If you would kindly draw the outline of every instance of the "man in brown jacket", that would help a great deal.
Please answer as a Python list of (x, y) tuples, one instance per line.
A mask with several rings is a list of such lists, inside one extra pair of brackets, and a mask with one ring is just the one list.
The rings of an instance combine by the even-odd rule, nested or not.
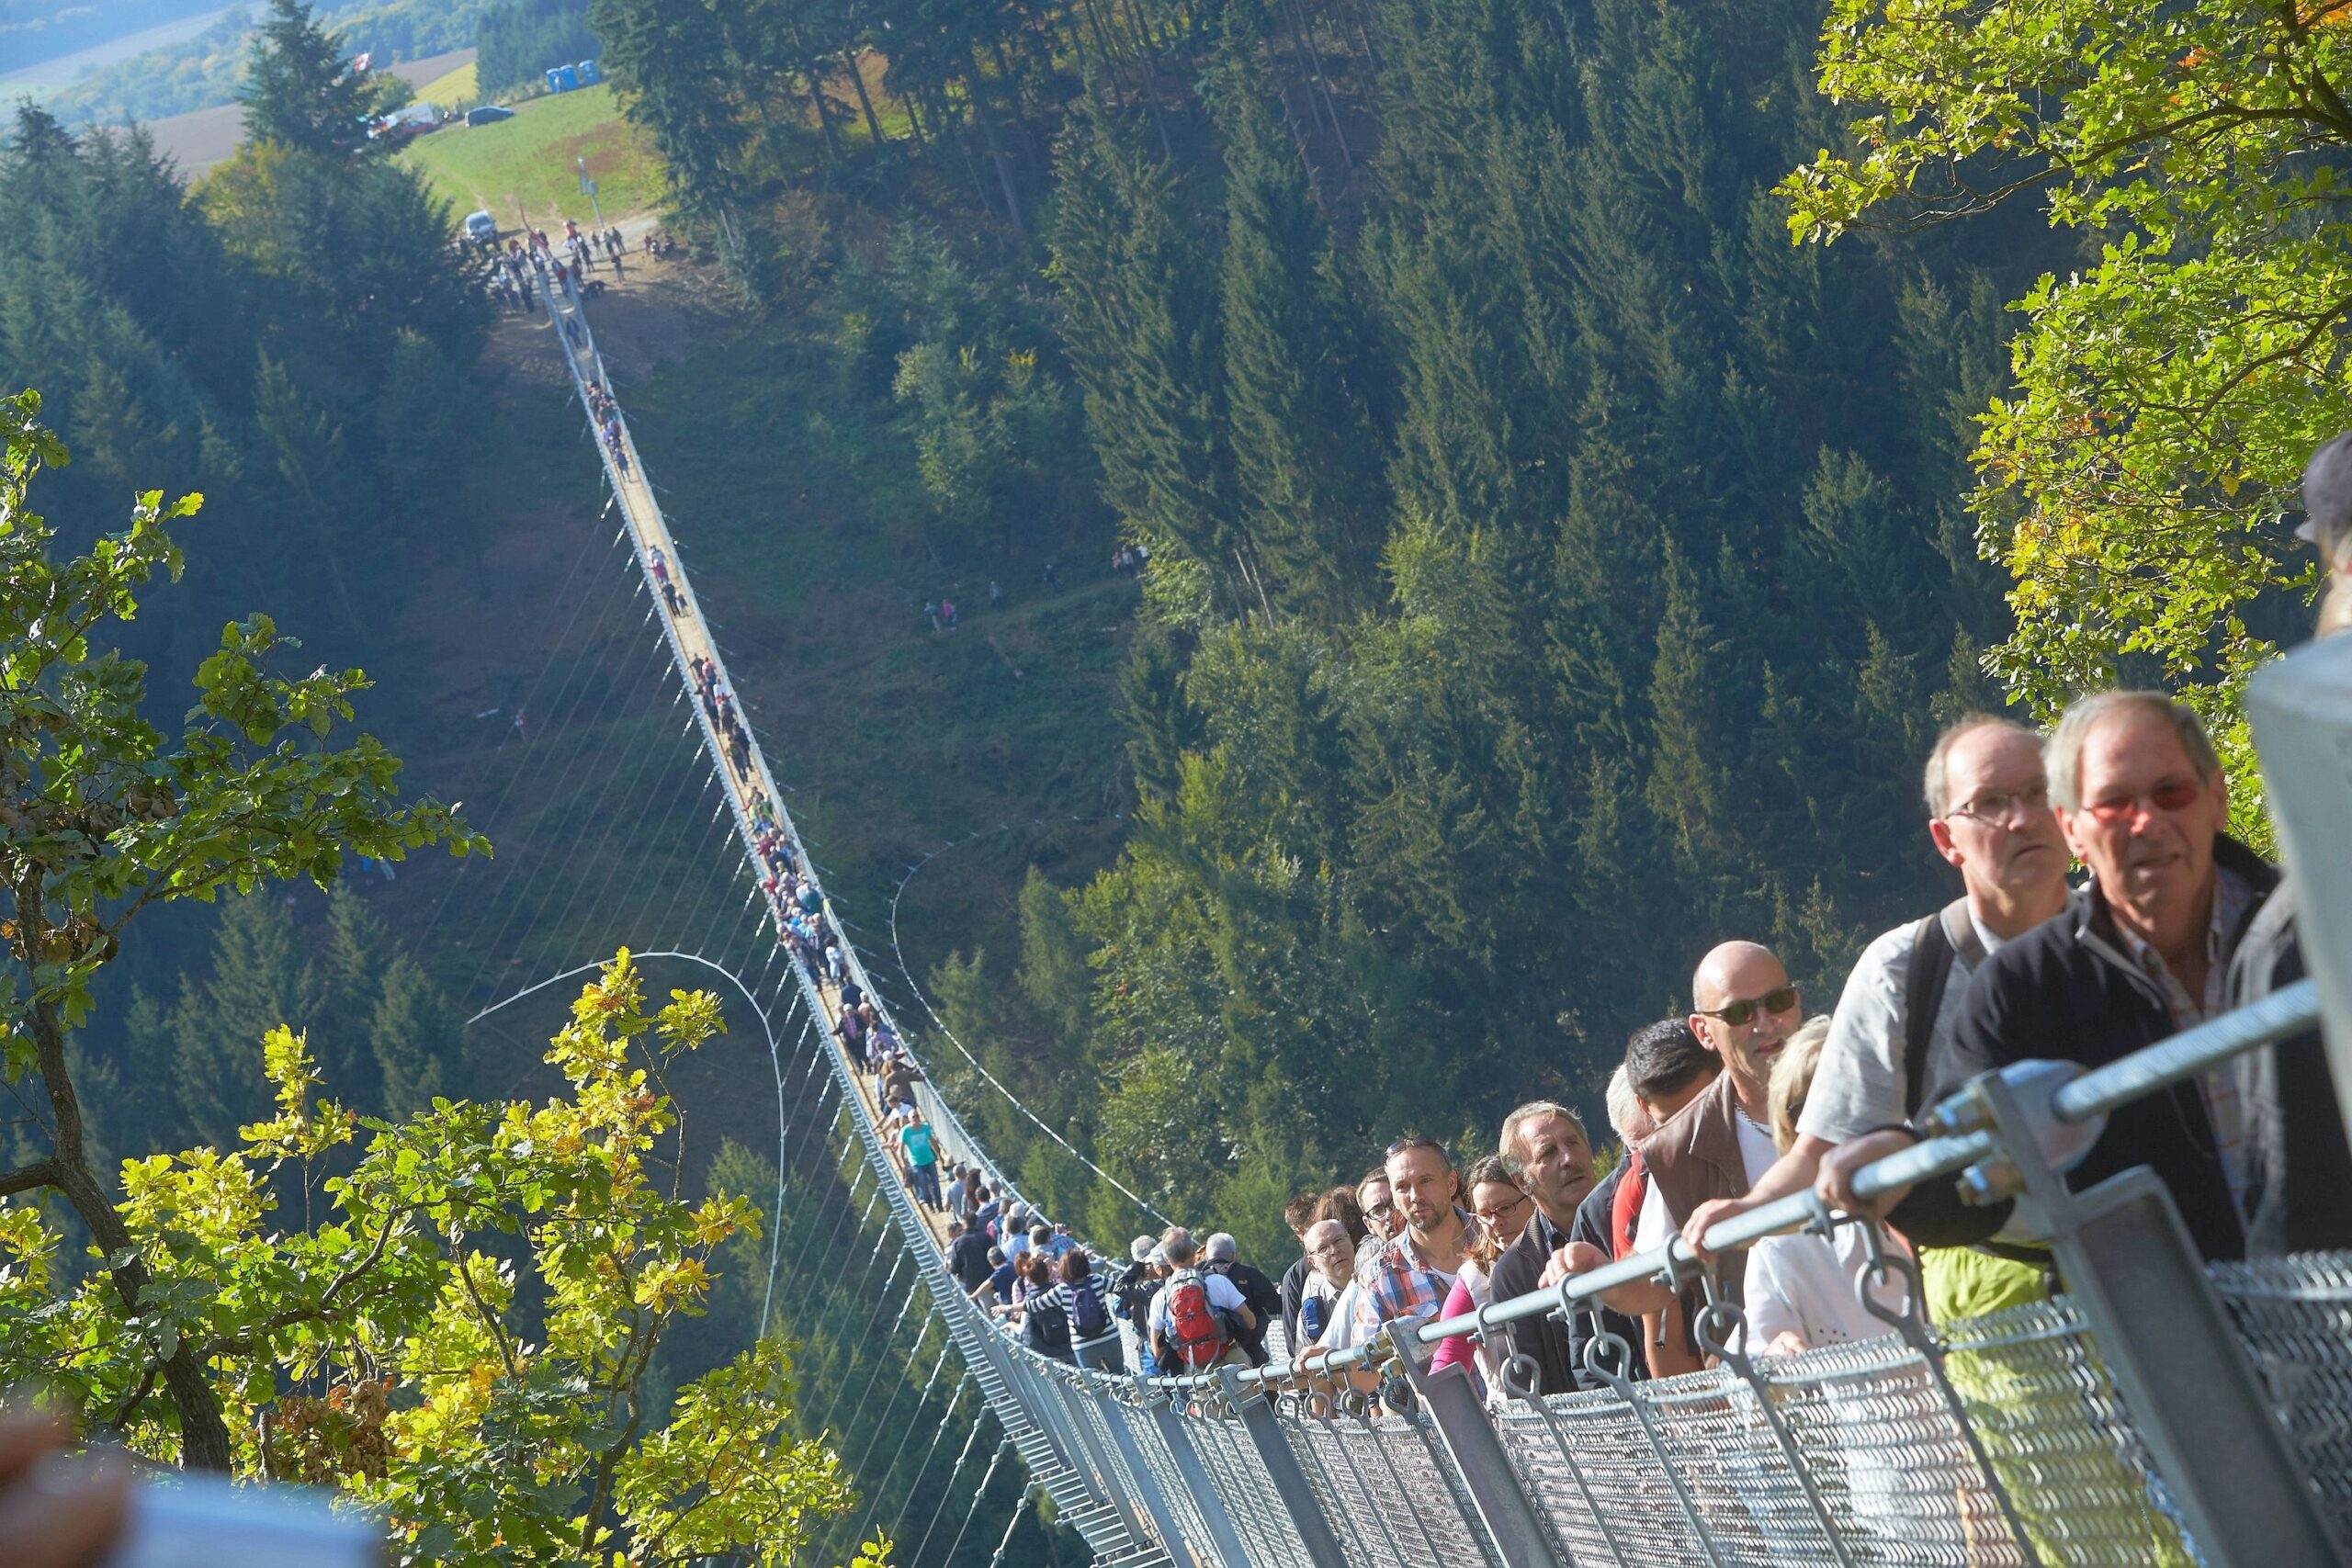
[[(1779, 1154), (1769, 1129), (1765, 1093), (1772, 1062), (1803, 1018), (1801, 997), (1774, 953), (1753, 942), (1729, 942), (1709, 952), (1693, 975), (1690, 1026), (1703, 1045), (1721, 1058), (1725, 1068), (1710, 1087), (1660, 1126), (1640, 1147), (1650, 1181), (1633, 1242), (1636, 1253), (1664, 1246), (1697, 1206), (1713, 1199), (1741, 1197), (1774, 1163)], [(1699, 1359), (1682, 1326), (1683, 1308), (1672, 1292), (1654, 1284), (1636, 1284), (1608, 1292), (1607, 1305), (1643, 1317), (1652, 1374), (1664, 1377), (1697, 1368)], [(1596, 1248), (1571, 1244), (1547, 1273), (1585, 1272), (1610, 1260)], [(1745, 1251), (1718, 1260), (1724, 1294), (1741, 1301), (1746, 1258)]]

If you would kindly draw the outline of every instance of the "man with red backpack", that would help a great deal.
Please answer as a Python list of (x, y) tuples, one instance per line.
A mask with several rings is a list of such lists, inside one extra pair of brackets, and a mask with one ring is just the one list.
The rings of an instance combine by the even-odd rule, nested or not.
[(1153, 1359), (1162, 1375), (1182, 1375), (1227, 1364), (1246, 1368), (1251, 1364), (1239, 1337), (1255, 1329), (1258, 1320), (1237, 1286), (1223, 1274), (1204, 1273), (1197, 1267), (1198, 1248), (1189, 1231), (1180, 1225), (1165, 1232), (1159, 1249), (1172, 1271), (1153, 1300), (1149, 1325)]

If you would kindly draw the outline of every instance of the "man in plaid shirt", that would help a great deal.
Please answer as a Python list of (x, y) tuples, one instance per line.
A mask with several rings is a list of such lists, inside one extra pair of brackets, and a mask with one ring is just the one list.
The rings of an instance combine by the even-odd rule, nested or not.
[(1385, 1166), (1404, 1230), (1357, 1273), (1352, 1344), (1368, 1340), (1383, 1323), (1404, 1317), (1438, 1314), (1466, 1255), (1472, 1235), (1467, 1217), (1457, 1205), (1460, 1181), (1444, 1149), (1433, 1139), (1409, 1135), (1389, 1145)]

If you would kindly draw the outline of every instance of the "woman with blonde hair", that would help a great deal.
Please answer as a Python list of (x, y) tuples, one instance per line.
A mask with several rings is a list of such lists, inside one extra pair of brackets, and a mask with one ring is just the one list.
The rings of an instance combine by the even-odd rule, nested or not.
[[(1869, 1261), (1863, 1224), (1849, 1223), (1826, 1238), (1810, 1231), (1765, 1238), (1753, 1246), (1747, 1267), (1745, 1302), (1748, 1344), (1768, 1355), (1792, 1354), (1832, 1344), (1854, 1343), (1893, 1332), (1892, 1325), (1870, 1314), (1857, 1292)], [(1766, 1094), (1770, 1128), (1782, 1154), (1794, 1144), (1800, 1118), (1829, 1032), (1830, 1019), (1823, 1014), (1808, 1020), (1791, 1037), (1771, 1068)], [(1907, 1287), (1901, 1275), (1891, 1273), (1871, 1294), (1889, 1311), (1902, 1307)], [(1883, 1249), (1891, 1256), (1908, 1258), (1910, 1248), (1892, 1231), (1883, 1233)]]

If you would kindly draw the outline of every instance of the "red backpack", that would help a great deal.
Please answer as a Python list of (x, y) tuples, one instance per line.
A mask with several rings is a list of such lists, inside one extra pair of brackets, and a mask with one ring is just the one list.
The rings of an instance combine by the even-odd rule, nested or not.
[(1225, 1353), (1229, 1339), (1224, 1322), (1210, 1302), (1205, 1278), (1195, 1269), (1185, 1269), (1171, 1275), (1165, 1287), (1169, 1346), (1187, 1370), (1198, 1371), (1215, 1364)]

